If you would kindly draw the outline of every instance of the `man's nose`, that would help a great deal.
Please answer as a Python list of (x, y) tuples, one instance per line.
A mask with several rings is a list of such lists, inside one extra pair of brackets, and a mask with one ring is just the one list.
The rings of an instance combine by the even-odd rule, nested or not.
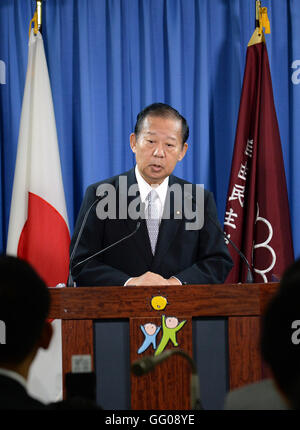
[(164, 151), (163, 144), (158, 143), (155, 148), (153, 155), (157, 157), (165, 157), (165, 153)]

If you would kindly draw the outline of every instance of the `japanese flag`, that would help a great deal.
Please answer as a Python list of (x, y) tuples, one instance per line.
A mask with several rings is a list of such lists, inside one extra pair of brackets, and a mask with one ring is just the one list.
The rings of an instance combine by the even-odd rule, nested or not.
[[(28, 64), (23, 101), (20, 126), (9, 225), (7, 247), (7, 254), (15, 255), (28, 261), (45, 281), (49, 287), (54, 287), (58, 284), (66, 282), (68, 274), (70, 236), (69, 232), (58, 145), (52, 97), (42, 37), (39, 32), (35, 36), (32, 29), (29, 41)], [(56, 320), (52, 322), (54, 326), (54, 336), (47, 351), (39, 352), (33, 364), (29, 377), (29, 392), (34, 396), (46, 402), (54, 401), (62, 397), (62, 370), (60, 321)]]

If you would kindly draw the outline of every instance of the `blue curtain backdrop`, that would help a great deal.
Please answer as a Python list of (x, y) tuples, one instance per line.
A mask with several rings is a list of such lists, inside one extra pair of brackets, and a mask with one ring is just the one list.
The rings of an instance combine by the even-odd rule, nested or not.
[[(146, 105), (155, 101), (162, 101), (172, 105), (185, 115), (190, 125), (189, 149), (186, 158), (176, 167), (176, 174), (196, 183), (201, 183), (214, 192), (221, 222), (223, 221), (242, 83), (247, 45), (254, 30), (255, 16), (255, 0), (44, 0), (43, 5), (43, 35), (53, 96), (64, 184), (70, 227), (72, 233), (84, 192), (89, 184), (129, 169), (135, 164), (129, 145), (129, 135), (133, 129), (137, 113)], [(300, 256), (300, 196), (298, 192), (300, 181), (299, 157), (300, 123), (300, 16), (299, 0), (262, 0), (263, 6), (267, 7), (271, 25), (271, 34), (266, 36), (272, 77), (275, 102), (281, 136), (289, 194), (295, 252), (296, 256)], [(27, 64), (28, 40), (28, 28), (35, 9), (35, 0), (0, 0), (0, 141), (1, 149), (0, 172), (0, 252), (5, 251), (22, 101)], [(129, 359), (127, 326), (114, 321), (111, 328), (101, 321), (95, 324), (96, 350), (102, 360), (96, 360), (97, 373), (101, 383), (96, 396), (103, 407), (109, 409), (128, 409), (130, 387), (128, 373)], [(228, 385), (226, 363), (227, 351), (224, 339), (226, 320), (194, 321), (195, 353), (205, 409), (221, 409)], [(101, 344), (107, 339), (105, 349)]]
[[(65, 192), (70, 226), (72, 233), (85, 188), (91, 183), (132, 168), (134, 159), (129, 146), (129, 135), (133, 128), (137, 113), (146, 105), (156, 100), (171, 104), (186, 116), (191, 128), (187, 157), (176, 167), (176, 174), (196, 183), (202, 183), (215, 194), (220, 220), (223, 220), (247, 46), (254, 29), (255, 15), (255, 0), (45, 0), (43, 4), (43, 35), (53, 95)], [(298, 191), (300, 172), (298, 168), (300, 125), (299, 117), (300, 101), (300, 9), (298, 0), (264, 0), (262, 5), (267, 7), (271, 25), (271, 34), (266, 36), (277, 112), (282, 142), (290, 203), (295, 251), (299, 257), (300, 245), (300, 199)], [(21, 108), (27, 63), (28, 29), (35, 7), (34, 0), (0, 0), (0, 137), (1, 149), (0, 178), (0, 202), (1, 208), (0, 251), (5, 250)]]

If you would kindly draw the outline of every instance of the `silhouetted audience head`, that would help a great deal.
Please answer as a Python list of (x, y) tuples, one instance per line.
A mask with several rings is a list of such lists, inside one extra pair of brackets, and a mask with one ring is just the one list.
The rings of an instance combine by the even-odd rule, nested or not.
[(52, 334), (52, 329), (51, 325), (47, 320), (50, 304), (50, 297), (48, 289), (45, 283), (28, 263), (21, 259), (15, 257), (2, 255), (0, 258), (0, 320), (4, 322), (6, 334), (5, 344), (0, 347), (0, 367), (10, 367), (21, 364), (25, 360), (32, 361), (39, 347), (47, 348), (50, 342)]
[(271, 300), (267, 308), (262, 321), (262, 328), (261, 345), (262, 355), (265, 361), (269, 366), (273, 374), (274, 379), (280, 391), (284, 396), (292, 409), (300, 409), (300, 260), (298, 260), (285, 271), (280, 283), (279, 290)]
[[(52, 336), (52, 325), (48, 318), (50, 306), (50, 294), (45, 283), (34, 269), (24, 260), (10, 256), (0, 256), (0, 321), (4, 322), (6, 330), (5, 343), (0, 346), (0, 363), (2, 383), (0, 394), (0, 409), (35, 409), (60, 410), (97, 410), (102, 409), (94, 401), (77, 396), (77, 397), (45, 405), (27, 394), (26, 390), (20, 391), (20, 387), (10, 383), (16, 379), (12, 377), (13, 372), (18, 374), (27, 379), (31, 365), (39, 348), (48, 349)], [(7, 386), (10, 391), (7, 393)]]

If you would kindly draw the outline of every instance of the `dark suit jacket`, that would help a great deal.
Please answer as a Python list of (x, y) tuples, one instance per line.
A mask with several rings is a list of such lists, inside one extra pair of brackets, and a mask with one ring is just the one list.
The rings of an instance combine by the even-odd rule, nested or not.
[(20, 383), (13, 379), (4, 375), (0, 375), (0, 410), (45, 410), (47, 406), (42, 403), (28, 395), (24, 387)]
[[(207, 215), (207, 212), (218, 223), (216, 207), (212, 193), (205, 189), (204, 198), (204, 227), (200, 230), (186, 230), (186, 222), (193, 222), (183, 216), (180, 220), (174, 215), (173, 194), (168, 191), (170, 198), (170, 219), (162, 219), (159, 232), (155, 255), (152, 255), (146, 223), (143, 219), (140, 227), (135, 235), (88, 262), (74, 269), (73, 275), (77, 286), (91, 286), (102, 285), (121, 286), (131, 277), (137, 277), (148, 271), (156, 272), (166, 278), (176, 276), (182, 283), (193, 284), (206, 284), (223, 283), (232, 267), (232, 261), (222, 235)], [(99, 220), (94, 207), (88, 217), (74, 259), (73, 266), (79, 261), (117, 241), (135, 230), (138, 221), (131, 219), (113, 219)], [(99, 182), (88, 187), (79, 213), (71, 243), (71, 253), (84, 217), (89, 208), (96, 198), (96, 191), (99, 185), (105, 183), (111, 184), (116, 190), (117, 215), (119, 210), (119, 197), (125, 198), (118, 175), (105, 181)], [(172, 175), (169, 178), (169, 186), (179, 184), (182, 190), (183, 201), (195, 194), (195, 185), (189, 197), (183, 193), (184, 184), (189, 183)], [(121, 176), (126, 176), (127, 188), (136, 183), (135, 171), (132, 169)], [(128, 205), (138, 196), (128, 197)], [(192, 200), (192, 209), (196, 211), (196, 200)]]

